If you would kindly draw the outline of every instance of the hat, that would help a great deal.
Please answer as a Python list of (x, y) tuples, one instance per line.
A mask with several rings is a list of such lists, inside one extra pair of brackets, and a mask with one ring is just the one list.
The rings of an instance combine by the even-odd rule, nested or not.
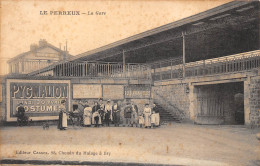
[(146, 103), (145, 106), (150, 104), (148, 103)]

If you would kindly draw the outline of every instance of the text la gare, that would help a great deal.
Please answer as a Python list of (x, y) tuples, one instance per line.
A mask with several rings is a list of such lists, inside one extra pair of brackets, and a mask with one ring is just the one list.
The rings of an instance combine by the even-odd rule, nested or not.
[(102, 12), (98, 11), (94, 12), (92, 11), (88, 11), (88, 13), (86, 14), (91, 15), (106, 15), (106, 12)]

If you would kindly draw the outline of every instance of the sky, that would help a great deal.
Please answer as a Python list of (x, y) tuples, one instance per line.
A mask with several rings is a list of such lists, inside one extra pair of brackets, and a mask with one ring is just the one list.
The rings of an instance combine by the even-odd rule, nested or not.
[[(1, 0), (1, 24), (0, 75), (8, 74), (8, 67), (7, 60), (29, 50), (31, 44), (37, 43), (41, 39), (45, 39), (49, 43), (57, 47), (61, 45), (63, 49), (67, 39), (69, 54), (76, 55), (100, 47), (125, 38), (187, 17), (224, 4), (230, 2), (230, 0), (196, 0), (190, 1), (178, 0), (162, 0), (156, 1), (148, 0), (136, 1), (138, 0), (104, 1), (81, 0), (77, 1), (67, 0), (51, 0), (47, 1), (39, 0)], [(53, 15), (53, 11), (79, 11), (81, 15)], [(105, 15), (96, 15), (96, 12), (100, 13), (105, 11)], [(46, 10), (48, 15), (40, 15)], [(93, 12), (93, 16), (87, 14)]]

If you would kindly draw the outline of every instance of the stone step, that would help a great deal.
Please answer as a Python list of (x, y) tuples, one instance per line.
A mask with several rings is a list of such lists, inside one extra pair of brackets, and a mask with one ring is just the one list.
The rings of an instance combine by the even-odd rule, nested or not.
[[(179, 118), (177, 117), (176, 117), (169, 112), (173, 112), (171, 111), (167, 111), (169, 110), (164, 109), (164, 107), (157, 103), (155, 103), (157, 107), (157, 108), (159, 111), (161, 121), (164, 122), (162, 121), (168, 122), (173, 121), (179, 123), (181, 122)], [(178, 114), (177, 112), (176, 114)]]

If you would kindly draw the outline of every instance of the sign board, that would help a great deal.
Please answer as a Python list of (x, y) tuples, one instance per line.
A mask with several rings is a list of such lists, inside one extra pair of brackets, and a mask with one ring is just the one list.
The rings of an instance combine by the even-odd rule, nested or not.
[(140, 85), (130, 85), (126, 87), (125, 88), (125, 98), (150, 98), (151, 96), (150, 97), (151, 92), (151, 88), (150, 86)]
[(102, 89), (101, 85), (92, 85), (88, 84), (90, 85), (82, 84), (73, 84), (73, 99), (78, 99), (97, 98), (101, 98), (102, 96)]
[(122, 85), (103, 85), (103, 98), (106, 99), (124, 99), (124, 86)]
[(36, 120), (54, 120), (58, 119), (59, 108), (62, 100), (66, 100), (66, 108), (69, 112), (70, 104), (70, 81), (66, 80), (26, 80), (8, 79), (6, 83), (7, 97), (7, 121), (15, 121), (17, 120), (16, 116), (18, 108), (18, 104), (22, 103), (25, 110), (26, 115), (30, 117), (33, 121)]

